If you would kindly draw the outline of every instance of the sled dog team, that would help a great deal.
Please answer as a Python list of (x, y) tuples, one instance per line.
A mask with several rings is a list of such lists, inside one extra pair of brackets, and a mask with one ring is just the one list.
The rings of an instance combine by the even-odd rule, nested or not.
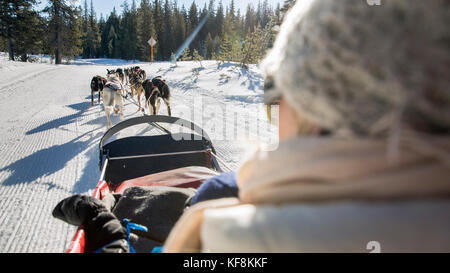
[[(145, 111), (141, 104), (141, 96), (145, 95), (145, 108), (149, 108), (150, 115), (158, 115), (162, 99), (166, 105), (169, 116), (171, 116), (170, 95), (170, 89), (165, 80), (159, 77), (149, 80), (145, 71), (138, 66), (124, 69), (120, 68), (113, 70), (107, 69), (106, 78), (97, 75), (91, 79), (91, 106), (94, 106), (94, 94), (99, 91), (98, 104), (102, 96), (109, 129), (112, 125), (110, 118), (112, 110), (116, 114), (120, 113), (120, 119), (124, 120), (123, 109), (123, 99), (128, 97), (129, 93), (133, 99), (137, 94), (137, 103), (139, 110), (145, 113)], [(114, 108), (117, 104), (119, 108)]]

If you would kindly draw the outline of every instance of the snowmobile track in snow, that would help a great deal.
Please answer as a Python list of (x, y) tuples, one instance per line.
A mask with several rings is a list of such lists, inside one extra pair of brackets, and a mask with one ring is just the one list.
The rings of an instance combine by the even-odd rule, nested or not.
[(3, 85), (0, 85), (0, 92), (4, 90), (5, 89), (10, 89), (15, 86), (33, 78), (39, 77), (41, 75), (48, 72), (59, 69), (59, 67), (54, 67), (46, 69), (45, 69), (35, 73), (29, 74), (25, 74), (24, 76), (20, 77), (12, 82), (9, 82)]

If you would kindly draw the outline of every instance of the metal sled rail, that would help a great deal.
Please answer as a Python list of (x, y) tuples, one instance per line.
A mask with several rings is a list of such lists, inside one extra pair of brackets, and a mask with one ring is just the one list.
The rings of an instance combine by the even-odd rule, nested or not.
[(157, 157), (167, 156), (178, 155), (192, 154), (199, 153), (204, 153), (211, 152), (211, 149), (205, 149), (207, 150), (190, 151), (180, 152), (166, 153), (152, 154), (144, 155), (128, 156), (116, 157), (112, 157), (108, 158), (110, 162), (111, 161), (115, 160), (134, 159), (142, 158)]
[[(161, 123), (176, 124), (183, 127), (190, 128), (194, 132), (201, 136), (205, 141), (211, 141), (211, 140), (205, 131), (201, 128), (192, 122), (181, 118), (166, 116), (154, 115), (150, 116), (146, 115), (141, 117), (132, 118), (118, 124), (108, 130), (102, 138), (99, 145), (100, 151), (102, 151), (105, 144), (112, 136), (121, 131), (125, 129), (136, 125), (148, 123), (157, 128), (162, 129), (163, 127), (156, 123)], [(164, 128), (165, 132), (170, 133), (169, 131)]]

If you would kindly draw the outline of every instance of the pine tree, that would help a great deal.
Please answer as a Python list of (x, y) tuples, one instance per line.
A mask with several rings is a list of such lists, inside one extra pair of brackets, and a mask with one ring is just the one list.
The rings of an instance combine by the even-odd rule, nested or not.
[(0, 52), (2, 52), (6, 51), (5, 43), (4, 38), (1, 34), (0, 37)]
[(174, 17), (175, 23), (174, 36), (175, 34), (175, 45), (174, 49), (178, 49), (183, 43), (186, 39), (187, 34), (186, 33), (186, 20), (183, 14), (183, 11), (180, 12), (178, 9), (175, 9)]
[(92, 52), (91, 53), (91, 57), (96, 58), (100, 57), (99, 51), (100, 53), (101, 41), (100, 28), (98, 23), (97, 18), (93, 4), (93, 0), (91, 0), (90, 9), (89, 23), (90, 27), (90, 37), (92, 45), (91, 48)]
[(215, 33), (215, 29), (214, 31), (215, 25), (214, 27), (215, 21), (215, 15), (216, 17), (215, 8), (215, 0), (210, 0), (207, 10), (204, 12), (209, 14), (209, 17), (204, 27), (204, 39), (206, 39), (208, 34), (208, 32), (211, 36), (212, 37)]
[(130, 29), (131, 12), (127, 1), (125, 0), (122, 5), (123, 10), (122, 13), (122, 17), (120, 22), (119, 33), (118, 31), (120, 49), (119, 51), (120, 53), (118, 57), (122, 59), (128, 60), (132, 60), (131, 55), (132, 53), (130, 49), (131, 45), (131, 36)]
[(138, 27), (137, 14), (137, 9), (136, 0), (132, 0), (132, 2), (129, 21), (128, 30), (130, 34), (129, 49), (129, 56), (131, 60), (136, 60), (138, 55), (138, 51), (137, 47), (138, 43), (138, 35), (137, 31)]
[(118, 31), (120, 27), (120, 19), (117, 15), (115, 8), (114, 8), (106, 22), (104, 29), (102, 33), (102, 50), (107, 58), (119, 58), (120, 54), (120, 49), (119, 36)]
[(153, 13), (151, 4), (149, 0), (142, 0), (138, 12), (138, 45), (137, 47), (139, 59), (143, 61), (151, 61), (151, 47), (148, 43), (148, 40), (152, 37), (156, 38), (156, 34), (153, 19)]
[(256, 17), (255, 12), (252, 5), (249, 4), (247, 7), (245, 18), (244, 27), (245, 34), (246, 33), (250, 31), (253, 32), (256, 24)]
[(113, 58), (117, 57), (117, 55), (118, 37), (116, 32), (114, 26), (111, 26), (109, 30), (108, 39), (107, 37), (108, 43), (108, 56), (109, 58)]
[(114, 8), (105, 24), (104, 28), (102, 32), (102, 40), (101, 45), (104, 56), (108, 58), (118, 58), (120, 54), (119, 53), (119, 39), (118, 32), (120, 24), (120, 18), (117, 16), (115, 8)]
[[(197, 27), (199, 23), (199, 19), (197, 5), (196, 7), (195, 1), (194, 1), (191, 6), (189, 11), (188, 18), (188, 35), (190, 35)], [(190, 46), (190, 50), (191, 52), (195, 49), (199, 49), (200, 47), (200, 42), (197, 36), (192, 42)]]
[(37, 12), (33, 10), (33, 6), (37, 2), (34, 0), (0, 0), (0, 35), (6, 43), (6, 47), (8, 51), (10, 60), (14, 60), (16, 54), (21, 55), (21, 60), (26, 62), (28, 53), (38, 50), (42, 47), (43, 21)]
[(89, 51), (89, 30), (90, 32), (89, 25), (89, 13), (87, 0), (85, 0), (84, 3), (83, 16), (82, 21), (83, 19), (82, 35), (82, 39), (83, 55), (82, 53), (83, 58), (89, 58), (90, 56)]
[(101, 16), (98, 23), (99, 28), (100, 42), (99, 47), (97, 52), (97, 56), (101, 58), (107, 57), (106, 56), (106, 54), (104, 42), (104, 34), (103, 34), (106, 27), (106, 22), (102, 14), (101, 15)]
[(211, 33), (208, 33), (208, 34), (205, 41), (206, 53), (206, 59), (211, 59), (213, 55), (214, 51), (214, 44), (212, 38)]
[(15, 28), (15, 46), (16, 54), (20, 56), (20, 60), (24, 62), (28, 61), (29, 57), (29, 54), (37, 53), (42, 51), (43, 44), (44, 30), (45, 27), (43, 18), (35, 11), (33, 10), (31, 5), (17, 11), (17, 16), (18, 22)]
[(68, 17), (65, 35), (63, 43), (63, 49), (62, 53), (64, 57), (71, 60), (78, 57), (82, 54), (82, 22), (81, 15), (82, 11), (81, 8), (71, 8), (69, 13), (69, 17)]
[(83, 20), (82, 27), (82, 40), (83, 54), (83, 58), (95, 58), (99, 56), (99, 49), (101, 45), (100, 29), (99, 28), (92, 0), (90, 4), (90, 9), (88, 9), (87, 0), (85, 0), (84, 5), (83, 15), (82, 22)]
[(263, 12), (263, 8), (260, 0), (258, 0), (258, 3), (256, 11), (256, 24), (255, 26), (259, 24), (260, 25), (262, 24), (262, 20), (261, 20)]
[(175, 50), (174, 47), (174, 37), (173, 33), (174, 23), (173, 17), (171, 9), (172, 8), (168, 0), (166, 0), (164, 5), (163, 14), (164, 14), (163, 19), (163, 23), (165, 27), (163, 34), (162, 32), (161, 40), (162, 46), (160, 49), (162, 57), (164, 60), (168, 60), (170, 58), (170, 54)]
[(295, 5), (296, 1), (297, 0), (285, 0), (281, 9), (282, 18), (281, 21), (283, 21), (289, 10)]
[(225, 33), (220, 44), (219, 56), (218, 57), (219, 61), (223, 63), (227, 61), (231, 61), (232, 60), (233, 50), (233, 42), (231, 38), (227, 32), (225, 32)]
[(118, 34), (119, 40), (119, 58), (127, 60), (132, 60), (136, 59), (138, 51), (137, 48), (138, 41), (137, 26), (137, 8), (135, 0), (133, 0), (130, 8), (127, 1), (124, 1), (122, 5), (123, 9), (122, 18), (119, 25), (120, 25)]
[(229, 9), (229, 14), (228, 14), (230, 18), (231, 23), (234, 24), (235, 22), (235, 17), (236, 13), (234, 0), (231, 0), (231, 3)]
[(154, 22), (156, 35), (156, 39), (158, 42), (157, 46), (156, 44), (157, 59), (164, 59), (164, 57), (161, 52), (160, 49), (164, 47), (163, 41), (162, 39), (165, 28), (163, 21), (163, 14), (159, 0), (154, 0), (153, 11)]
[(278, 3), (276, 8), (274, 12), (275, 24), (276, 25), (281, 25), (282, 19), (281, 8), (279, 3)]
[(212, 36), (222, 36), (223, 34), (223, 26), (225, 18), (224, 15), (224, 10), (222, 2), (222, 0), (220, 0), (217, 11), (215, 21), (215, 30), (212, 34)]
[(257, 26), (254, 32), (249, 32), (246, 39), (243, 52), (244, 52), (241, 62), (241, 66), (245, 68), (249, 64), (259, 62), (263, 58), (266, 53), (267, 49), (269, 48), (269, 44), (275, 35), (273, 28), (275, 22), (275, 18), (271, 18), (273, 19), (269, 22), (263, 30), (260, 25)]
[(200, 65), (203, 69), (202, 60), (203, 62), (203, 58), (196, 49), (195, 49), (193, 53), (193, 55), (192, 60), (193, 60), (200, 63)]
[(48, 28), (49, 32), (49, 45), (54, 54), (55, 60), (55, 64), (61, 64), (63, 56), (71, 58), (81, 53), (82, 49), (82, 28), (81, 11), (67, 4), (65, 0), (49, 0), (49, 4), (43, 11), (49, 15), (49, 24)]
[(192, 57), (190, 55), (190, 51), (189, 47), (185, 49), (185, 50), (179, 59), (181, 60), (179, 61), (188, 61), (192, 60)]
[(239, 62), (242, 58), (242, 49), (243, 41), (241, 41), (240, 37), (238, 37), (233, 40), (232, 41), (231, 55), (231, 59), (230, 60), (234, 62)]
[[(209, 16), (207, 20), (203, 26), (200, 30), (198, 34), (197, 38), (199, 42), (198, 47), (196, 48), (201, 55), (204, 56), (206, 55), (205, 40), (208, 33), (207, 24), (208, 19), (209, 21)], [(204, 18), (207, 18), (209, 12), (207, 7), (206, 2), (202, 11), (201, 11), (199, 16), (200, 22), (203, 21)]]
[(255, 63), (259, 61), (260, 55), (258, 51), (258, 44), (261, 40), (262, 38), (262, 34), (261, 30), (260, 25), (258, 25), (253, 32), (249, 31), (245, 42), (243, 52), (244, 50), (244, 56), (241, 62), (241, 67), (246, 68), (248, 64)]

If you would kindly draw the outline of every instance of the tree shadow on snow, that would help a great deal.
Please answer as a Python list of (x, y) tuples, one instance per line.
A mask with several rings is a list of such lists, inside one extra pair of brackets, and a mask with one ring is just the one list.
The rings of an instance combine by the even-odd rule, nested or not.
[(57, 128), (74, 122), (77, 118), (81, 117), (83, 113), (87, 111), (90, 107), (90, 102), (81, 102), (83, 103), (79, 103), (66, 106), (72, 109), (78, 111), (74, 114), (73, 114), (52, 120), (37, 127), (27, 132), (26, 131), (26, 135), (30, 135), (41, 132)]
[[(243, 74), (245, 74), (247, 76), (247, 80), (241, 84), (245, 86), (248, 82), (248, 89), (253, 91), (262, 90), (263, 90), (264, 80), (261, 74), (257, 73), (253, 71), (247, 70), (244, 69)], [(243, 70), (242, 67), (241, 70)]]
[[(67, 167), (67, 163), (76, 157), (82, 154), (87, 158), (87, 164), (81, 172), (81, 178), (73, 185), (72, 193), (83, 193), (96, 187), (100, 173), (98, 165), (98, 144), (104, 133), (103, 129), (100, 133), (98, 130), (103, 128), (106, 130), (107, 121), (105, 114), (82, 124), (83, 125), (92, 125), (97, 124), (101, 126), (81, 135), (66, 143), (43, 149), (16, 161), (1, 169), (0, 172), (10, 172), (9, 177), (4, 180), (0, 185), (7, 186), (12, 186), (24, 183), (32, 183), (37, 181), (51, 189), (65, 190), (64, 183), (71, 183), (71, 181), (51, 181), (48, 177)], [(76, 113), (49, 121), (27, 132), (26, 135), (30, 135), (54, 129), (67, 130), (61, 127), (75, 122), (79, 119), (91, 108), (90, 101), (65, 106), (77, 111)], [(77, 163), (73, 165), (72, 173), (64, 173), (59, 177), (71, 179), (80, 171), (77, 167)], [(112, 115), (111, 117), (114, 124), (119, 123), (119, 116)], [(98, 133), (93, 135), (93, 131)]]
[(190, 92), (199, 88), (196, 84), (196, 82), (192, 81), (192, 75), (189, 75), (184, 78), (180, 80), (174, 81), (169, 82), (168, 84), (171, 89), (177, 89), (183, 92), (183, 93)]
[[(99, 132), (95, 136), (82, 140), (84, 138), (91, 132), (88, 132), (75, 138), (71, 141), (60, 145), (56, 145), (36, 152), (13, 163), (1, 169), (0, 170), (1, 171), (11, 172), (10, 176), (1, 184), (4, 186), (12, 186), (24, 183), (31, 183), (43, 177), (52, 175), (66, 167), (68, 162), (85, 151), (87, 147), (92, 146), (87, 154), (89, 157), (92, 150), (98, 150), (96, 145), (90, 145), (93, 143), (98, 143), (103, 133)], [(77, 183), (87, 184), (86, 183), (87, 178), (91, 176), (84, 173), (90, 174), (94, 172), (91, 168), (98, 170), (98, 165), (94, 163), (94, 166), (87, 165), (82, 175), (83, 180)], [(58, 186), (66, 182), (64, 181), (59, 181), (50, 185), (50, 182), (45, 182), (46, 185), (61, 188)], [(77, 173), (76, 163), (72, 171)], [(75, 189), (79, 189), (80, 187), (75, 186)], [(77, 174), (70, 174), (69, 177), (72, 176)], [(88, 163), (91, 163), (91, 157)]]
[(238, 63), (226, 62), (225, 63), (219, 64), (216, 69), (210, 71), (205, 74), (212, 74), (222, 72), (218, 85), (221, 86), (227, 84), (232, 78), (231, 76), (225, 73), (231, 73), (237, 75), (238, 79), (245, 76), (246, 80), (240, 84), (244, 86), (250, 90), (255, 92), (258, 90), (263, 90), (264, 79), (261, 74), (250, 69), (242, 68)]
[[(72, 190), (72, 194), (80, 194), (88, 192), (89, 190), (93, 190), (98, 184), (101, 172), (98, 165), (99, 161), (99, 152), (98, 145), (92, 145), (86, 153), (88, 160), (86, 163), (81, 176), (76, 182)], [(96, 144), (101, 140), (98, 138)]]

